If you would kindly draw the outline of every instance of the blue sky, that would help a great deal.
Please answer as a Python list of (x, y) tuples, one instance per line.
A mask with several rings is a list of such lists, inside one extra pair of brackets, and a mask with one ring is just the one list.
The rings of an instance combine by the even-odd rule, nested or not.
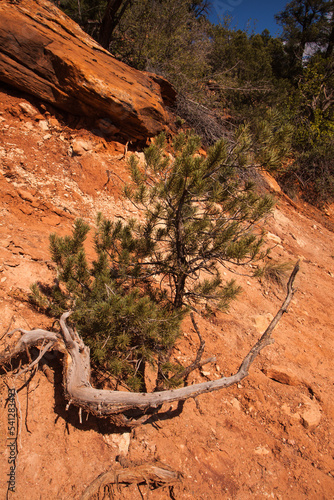
[(272, 36), (276, 36), (280, 34), (280, 28), (276, 23), (274, 15), (284, 10), (288, 0), (212, 0), (212, 7), (210, 20), (215, 23), (223, 19), (224, 15), (228, 15), (232, 17), (231, 28), (244, 29), (248, 26), (250, 32), (260, 33), (267, 28), (270, 32)]

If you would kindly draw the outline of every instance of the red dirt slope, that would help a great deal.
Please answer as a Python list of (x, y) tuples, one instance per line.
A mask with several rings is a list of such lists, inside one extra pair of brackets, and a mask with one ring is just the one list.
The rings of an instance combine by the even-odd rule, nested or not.
[[(267, 222), (267, 244), (274, 247), (271, 257), (287, 261), (301, 260), (301, 270), (296, 280), (297, 292), (290, 308), (275, 331), (275, 343), (264, 351), (254, 363), (249, 377), (239, 386), (186, 401), (180, 414), (175, 405), (171, 407), (169, 417), (128, 432), (92, 417), (80, 424), (77, 411), (71, 408), (66, 412), (61, 387), (61, 365), (59, 359), (49, 359), (46, 370), (40, 369), (19, 393), (21, 430), (16, 472), (16, 491), (8, 498), (36, 500), (47, 498), (51, 500), (79, 499), (86, 486), (99, 474), (109, 468), (160, 460), (183, 474), (183, 481), (174, 487), (174, 497), (178, 499), (290, 499), (327, 500), (334, 497), (333, 397), (334, 311), (333, 305), (334, 277), (333, 219), (303, 205), (299, 211), (279, 197), (276, 209)], [(9, 327), (52, 327), (52, 321), (31, 308), (26, 299), (30, 284), (36, 281), (50, 281), (55, 277), (48, 250), (48, 233), (69, 234), (74, 217), (80, 216), (92, 223), (98, 210), (108, 216), (126, 214), (120, 195), (121, 179), (125, 179), (124, 144), (109, 142), (89, 131), (62, 125), (55, 115), (23, 98), (2, 91), (0, 100), (0, 336)], [(217, 362), (192, 375), (192, 383), (232, 373), (278, 309), (286, 292), (277, 285), (241, 276), (238, 280), (244, 290), (241, 299), (233, 304), (229, 313), (197, 319), (206, 343), (205, 356), (216, 354)], [(10, 472), (6, 404), (8, 379), (4, 374), (0, 380), (0, 476), (5, 479)], [(184, 338), (178, 344), (175, 355), (180, 361), (190, 363), (196, 352), (198, 340), (189, 322), (185, 321)], [(139, 493), (137, 486), (122, 487), (119, 498), (149, 498), (145, 484)], [(170, 498), (168, 489), (150, 492), (150, 499)], [(12, 382), (19, 388), (27, 374)], [(6, 483), (1, 482), (1, 492), (5, 497)], [(3, 349), (9, 341), (5, 336), (1, 341)]]

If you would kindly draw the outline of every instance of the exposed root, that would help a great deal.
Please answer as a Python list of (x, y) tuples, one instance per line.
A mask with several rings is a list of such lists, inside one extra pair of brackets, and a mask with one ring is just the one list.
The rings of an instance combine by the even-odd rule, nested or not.
[(94, 495), (102, 490), (106, 486), (112, 484), (117, 484), (126, 483), (124, 484), (145, 483), (156, 488), (174, 484), (181, 479), (181, 474), (172, 470), (164, 464), (146, 464), (144, 465), (125, 469), (111, 470), (101, 474), (86, 488), (80, 500), (89, 500)]

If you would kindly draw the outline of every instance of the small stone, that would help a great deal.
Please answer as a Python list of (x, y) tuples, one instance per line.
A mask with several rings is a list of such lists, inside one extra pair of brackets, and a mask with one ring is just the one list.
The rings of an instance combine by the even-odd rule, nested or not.
[(267, 446), (263, 446), (259, 445), (254, 451), (255, 454), (260, 455), (266, 455), (270, 454), (270, 451)]
[(18, 105), (22, 111), (22, 112), (31, 117), (35, 117), (35, 116), (38, 112), (39, 111), (30, 104), (25, 102), (22, 102), (18, 104)]
[(290, 415), (290, 421), (291, 425), (293, 425), (301, 423), (301, 417), (299, 412), (296, 412)]
[(120, 434), (105, 435), (104, 438), (107, 442), (107, 444), (115, 446), (120, 454), (126, 456), (128, 453), (130, 444), (130, 440), (131, 436), (129, 432), (124, 432), (126, 433)]
[(231, 401), (231, 403), (232, 407), (238, 410), (239, 411), (241, 411), (241, 405), (238, 399), (234, 398)]
[(140, 166), (145, 165), (146, 161), (145, 158), (145, 154), (142, 152), (135, 152), (134, 154), (137, 159), (139, 160), (139, 164)]
[(82, 139), (74, 139), (71, 145), (72, 149), (72, 156), (81, 156), (87, 152), (92, 150), (93, 147), (91, 142), (90, 141), (86, 141)]
[(321, 418), (321, 412), (317, 404), (311, 402), (311, 404), (306, 410), (301, 413), (301, 417), (303, 426), (308, 430), (312, 431), (313, 430), (320, 424)]
[(32, 130), (34, 127), (33, 123), (31, 122), (27, 122), (23, 124), (23, 127), (28, 131), (32, 131)]
[(291, 413), (291, 412), (290, 408), (288, 404), (284, 403), (281, 407), (281, 409), (286, 415), (290, 415)]
[(268, 232), (266, 236), (267, 236), (267, 240), (268, 239), (274, 242), (274, 243), (281, 244), (282, 242), (281, 238), (274, 234), (270, 232)]
[(61, 127), (59, 122), (56, 118), (52, 117), (48, 117), (48, 122), (50, 127), (57, 128)]
[(299, 385), (300, 381), (297, 377), (293, 372), (293, 371), (287, 368), (283, 367), (278, 367), (270, 366), (272, 367), (262, 369), (263, 373), (269, 378), (277, 382), (288, 385), (293, 386)]
[(31, 215), (33, 212), (34, 211), (32, 207), (30, 206), (24, 205), (20, 207), (21, 212), (22, 212), (27, 215)]
[(35, 200), (31, 193), (27, 191), (22, 189), (18, 189), (17, 191), (20, 197), (25, 200), (31, 202), (29, 203), (33, 203)]
[(44, 130), (45, 132), (49, 130), (49, 126), (47, 121), (45, 120), (40, 120), (39, 122), (39, 126), (43, 132)]

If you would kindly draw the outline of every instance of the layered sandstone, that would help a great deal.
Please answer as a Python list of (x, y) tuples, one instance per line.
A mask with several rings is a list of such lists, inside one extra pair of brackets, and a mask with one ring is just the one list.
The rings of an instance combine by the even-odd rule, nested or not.
[(171, 103), (175, 97), (175, 93), (170, 84), (162, 78), (135, 70), (117, 60), (90, 37), (82, 31), (80, 27), (48, 0), (21, 0), (15, 3), (8, 0), (1, 0), (0, 5), (0, 80), (50, 103), (56, 107), (76, 115), (87, 116), (93, 119), (106, 119), (125, 136), (140, 139), (155, 135), (165, 128), (168, 118), (164, 102)]

